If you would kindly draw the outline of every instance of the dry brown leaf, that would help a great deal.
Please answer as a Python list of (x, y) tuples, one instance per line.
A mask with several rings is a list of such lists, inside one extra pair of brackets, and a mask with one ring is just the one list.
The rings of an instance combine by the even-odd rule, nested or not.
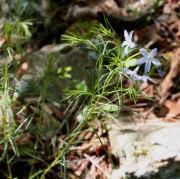
[(32, 148), (33, 144), (32, 142), (33, 136), (33, 135), (29, 133), (28, 133), (26, 134), (25, 134), (22, 136), (18, 138), (17, 142), (18, 146), (31, 146)]
[(81, 176), (86, 169), (89, 163), (89, 160), (83, 160), (81, 164), (74, 172), (77, 176)]
[(57, 120), (61, 119), (64, 119), (64, 112), (61, 108), (60, 106), (56, 106), (51, 104), (48, 104), (48, 106), (51, 110), (52, 111), (54, 116), (57, 118), (59, 119)]
[(29, 64), (28, 66), (28, 62), (26, 59), (20, 66), (17, 71), (16, 73), (19, 77), (20, 78), (21, 77), (27, 72), (28, 68)]
[(166, 100), (164, 104), (168, 109), (169, 107), (169, 111), (167, 115), (166, 114), (167, 117), (170, 116), (172, 117), (180, 115), (180, 98), (177, 100)]
[(6, 40), (7, 39), (3, 38), (0, 40), (0, 46), (1, 48), (4, 43), (5, 45)]
[(76, 19), (83, 16), (90, 16), (97, 17), (98, 12), (107, 12), (113, 14), (122, 15), (122, 10), (124, 13), (123, 9), (118, 7), (117, 3), (113, 0), (103, 0), (105, 1), (100, 0), (96, 0), (96, 2), (94, 2), (94, 0), (90, 1), (88, 1), (86, 2), (86, 6), (79, 6), (78, 4), (74, 4), (70, 6), (69, 7), (65, 16), (61, 17), (65, 20), (68, 21), (70, 19)]
[(180, 1), (178, 0), (167, 0), (165, 6), (167, 8), (175, 10), (173, 9), (179, 9), (180, 5)]
[(93, 132), (91, 131), (87, 132), (87, 133), (84, 138), (86, 140), (91, 140), (89, 139), (93, 136)]
[(172, 81), (180, 75), (180, 48), (177, 48), (174, 53), (173, 58), (171, 62), (170, 70), (169, 72), (163, 81), (162, 80), (161, 87), (161, 95), (163, 96), (167, 94), (173, 86), (174, 85), (174, 81)]
[(92, 139), (92, 140), (88, 142), (84, 142), (81, 146), (72, 146), (71, 149), (73, 151), (77, 151), (77, 152), (80, 156), (83, 152), (84, 153), (90, 154), (95, 153), (99, 154), (100, 152), (104, 150), (104, 149), (101, 143), (102, 142), (105, 148), (108, 148), (108, 142), (107, 138), (103, 137), (100, 138), (101, 142), (100, 143), (99, 139)]
[(168, 24), (170, 26), (168, 26), (170, 33), (174, 35), (175, 40), (176, 38), (176, 42), (179, 41), (180, 41), (180, 20), (174, 11), (170, 17)]

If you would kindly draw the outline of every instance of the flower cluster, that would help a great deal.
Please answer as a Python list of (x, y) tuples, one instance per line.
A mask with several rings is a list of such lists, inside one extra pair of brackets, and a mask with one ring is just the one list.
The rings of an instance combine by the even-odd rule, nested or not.
[(137, 82), (142, 81), (147, 82), (148, 80), (154, 83), (155, 83), (154, 80), (149, 77), (145, 75), (141, 76), (137, 74), (137, 72), (139, 68), (139, 67), (140, 66), (136, 67), (133, 71), (125, 68), (122, 68), (121, 71), (123, 73), (129, 75), (131, 80), (134, 81), (139, 81)]
[[(130, 79), (133, 81), (142, 81), (146, 82), (148, 80), (154, 83), (155, 83), (151, 78), (147, 76), (147, 73), (150, 71), (152, 63), (154, 65), (155, 65), (158, 70), (158, 72), (161, 77), (163, 77), (163, 74), (161, 69), (160, 68), (161, 64), (159, 60), (156, 58), (155, 58), (157, 54), (157, 48), (155, 48), (149, 53), (146, 49), (142, 48), (139, 51), (143, 58), (137, 59), (136, 64), (138, 67), (136, 67), (133, 71), (126, 68), (122, 68), (121, 71), (123, 73), (130, 76)], [(136, 45), (132, 40), (133, 31), (131, 31), (128, 35), (128, 33), (125, 29), (124, 34), (125, 40), (122, 44), (122, 47), (126, 47), (124, 49), (124, 54), (127, 55), (128, 55), (130, 49), (131, 49), (137, 46)], [(145, 64), (145, 67), (144, 74), (145, 75), (141, 76), (137, 74), (138, 68), (139, 70), (139, 65), (143, 65), (141, 64)]]

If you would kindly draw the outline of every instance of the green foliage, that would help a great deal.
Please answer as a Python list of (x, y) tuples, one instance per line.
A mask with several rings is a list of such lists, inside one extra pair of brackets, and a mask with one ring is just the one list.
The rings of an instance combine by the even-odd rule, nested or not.
[(73, 81), (75, 89), (85, 91), (89, 90), (88, 89), (88, 88), (85, 81), (83, 80), (84, 81), (74, 80)]
[(62, 68), (58, 68), (57, 73), (59, 74), (59, 78), (63, 79), (70, 78), (72, 77), (70, 73), (72, 71), (72, 67), (70, 66), (65, 67), (63, 70)]
[(95, 26), (98, 22), (96, 20), (82, 19), (80, 20), (78, 20), (71, 25), (67, 30), (68, 31), (64, 34), (68, 34), (67, 32), (70, 32), (77, 35), (78, 36), (80, 36), (87, 39), (90, 39), (95, 37), (93, 32), (91, 31), (93, 30), (88, 30)]
[[(119, 40), (111, 29), (105, 29), (105, 27), (100, 24), (97, 28), (94, 28), (94, 32), (97, 37), (97, 43), (95, 44), (90, 41), (90, 40), (79, 37), (73, 36), (75, 35), (70, 34), (70, 36), (64, 35), (63, 39), (72, 45), (79, 44), (83, 43), (83, 44), (87, 45), (87, 48), (90, 48), (95, 51), (99, 54), (99, 59), (97, 59), (96, 69), (95, 70), (98, 74), (96, 79), (94, 79), (94, 85), (90, 91), (88, 92), (92, 94), (90, 101), (88, 97), (88, 99), (92, 106), (93, 105), (98, 106), (99, 102), (105, 100), (110, 102), (107, 103), (108, 106), (117, 102), (117, 106), (122, 107), (123, 104), (121, 102), (123, 96), (128, 94), (132, 97), (137, 96), (134, 94), (139, 94), (138, 87), (131, 86), (127, 89), (125, 89), (121, 86), (123, 78), (122, 74), (120, 72), (121, 68), (126, 67), (135, 66), (137, 58), (139, 54), (140, 53), (136, 53), (126, 58), (124, 56)], [(111, 94), (118, 93), (118, 97), (112, 103), (108, 100), (108, 96), (113, 95)], [(66, 94), (71, 98), (76, 98), (75, 91), (70, 91)], [(102, 110), (110, 107), (105, 107), (101, 109), (101, 112), (106, 112)], [(106, 65), (105, 66), (104, 61), (108, 61)], [(82, 95), (86, 95), (85, 91)], [(109, 45), (112, 46), (109, 49)]]
[[(74, 144), (76, 137), (81, 131), (85, 125), (86, 125), (91, 121), (97, 119), (102, 115), (104, 120), (111, 119), (115, 120), (115, 116), (120, 114), (122, 108), (126, 108), (132, 112), (132, 110), (123, 104), (123, 98), (127, 96), (133, 99), (135, 104), (138, 100), (138, 96), (141, 95), (149, 99), (149, 98), (146, 94), (141, 92), (139, 88), (141, 83), (141, 79), (146, 81), (146, 76), (137, 76), (137, 79), (134, 80), (122, 71), (123, 68), (127, 68), (137, 66), (136, 62), (140, 55), (140, 53), (136, 47), (133, 51), (132, 49), (128, 55), (124, 55), (124, 50), (122, 47), (116, 34), (111, 28), (107, 29), (101, 24), (92, 30), (96, 39), (94, 42), (88, 39), (81, 37), (76, 36), (71, 33), (68, 35), (63, 35), (63, 40), (72, 46), (77, 45), (81, 46), (82, 44), (86, 47), (94, 51), (98, 54), (96, 66), (94, 70), (96, 74), (93, 80), (94, 82), (90, 89), (83, 84), (87, 84), (84, 82), (75, 84), (76, 89), (66, 91), (66, 99), (71, 105), (76, 102), (76, 100), (80, 98), (84, 100), (81, 107), (78, 112), (77, 117), (79, 124), (76, 128), (66, 139), (68, 141), (68, 145), (65, 149), (61, 151), (53, 162), (49, 166), (44, 172), (41, 176), (41, 179), (45, 178), (44, 177), (59, 160), (64, 158), (67, 151), (70, 146)], [(131, 84), (127, 87), (123, 87), (123, 81), (127, 76), (130, 80)], [(113, 95), (117, 96), (110, 100), (109, 96)], [(60, 69), (60, 73), (63, 71)]]
[(23, 33), (25, 37), (31, 37), (32, 35), (29, 29), (29, 26), (32, 26), (33, 24), (30, 20), (28, 21), (20, 21), (17, 25), (17, 34), (22, 34), (23, 36)]
[[(3, 11), (2, 13), (3, 15), (0, 19), (0, 30), (1, 40), (5, 42), (0, 45), (1, 58), (0, 61), (1, 61), (0, 70), (0, 127), (1, 131), (0, 138), (0, 144), (3, 149), (3, 152), (0, 157), (0, 162), (5, 161), (7, 166), (8, 172), (7, 174), (8, 178), (12, 179), (13, 177), (11, 166), (12, 160), (13, 162), (14, 157), (20, 157), (20, 153), (17, 144), (17, 139), (21, 136), (20, 132), (23, 126), (17, 126), (14, 113), (13, 105), (17, 102), (14, 96), (15, 89), (11, 86), (10, 81), (14, 80), (17, 81), (14, 74), (10, 70), (14, 64), (13, 56), (17, 53), (23, 53), (22, 43), (27, 42), (28, 38), (32, 36), (29, 27), (33, 25), (30, 20), (22, 21), (19, 14), (14, 14), (10, 11), (5, 10), (10, 9), (11, 4), (7, 4), (3, 1), (4, 3), (0, 2), (0, 7)], [(21, 8), (20, 5), (20, 0), (19, 0), (18, 11), (19, 12)], [(9, 153), (9, 149), (12, 149), (11, 156)]]
[(136, 58), (132, 58), (128, 60), (127, 59), (124, 65), (126, 68), (132, 67), (136, 66), (136, 63), (137, 59)]
[[(52, 55), (49, 58), (49, 62), (46, 69), (40, 96), (36, 106), (40, 115), (39, 114), (37, 125), (33, 125), (33, 121), (36, 111), (25, 119), (23, 123), (17, 126), (14, 119), (12, 108), (13, 103), (18, 101), (13, 100), (14, 89), (11, 88), (9, 79), (15, 76), (10, 73), (9, 69), (11, 66), (13, 61), (12, 56), (17, 52), (22, 53), (24, 48), (22, 44), (32, 36), (31, 31), (33, 24), (33, 20), (22, 20), (21, 15), (25, 8), (20, 6), (22, 1), (18, 0), (18, 13), (13, 16), (8, 20), (3, 19), (1, 29), (5, 36), (7, 43), (2, 46), (1, 50), (4, 56), (4, 60), (1, 67), (0, 92), (1, 96), (0, 101), (0, 111), (2, 111), (0, 122), (0, 127), (3, 132), (0, 143), (4, 146), (4, 151), (1, 156), (0, 161), (5, 160), (7, 164), (9, 179), (13, 178), (11, 168), (11, 162), (13, 162), (14, 157), (19, 157), (23, 154), (32, 158), (31, 170), (29, 173), (29, 178), (39, 178), (44, 179), (46, 174), (57, 164), (63, 166), (64, 170), (64, 177), (66, 177), (66, 155), (69, 151), (71, 146), (81, 141), (76, 139), (78, 134), (82, 131), (83, 127), (93, 120), (97, 120), (101, 119), (106, 120), (111, 118), (115, 120), (115, 116), (120, 114), (122, 108), (130, 109), (123, 104), (123, 98), (127, 96), (133, 99), (136, 104), (139, 95), (149, 98), (147, 95), (139, 90), (140, 82), (134, 81), (126, 74), (122, 72), (122, 68), (131, 68), (137, 65), (136, 62), (140, 54), (137, 48), (133, 49), (128, 55), (124, 55), (124, 49), (115, 33), (107, 21), (108, 29), (107, 29), (101, 24), (92, 29), (91, 34), (85, 34), (84, 37), (71, 34), (63, 36), (63, 40), (73, 46), (82, 46), (88, 48), (97, 53), (97, 62), (94, 71), (93, 85), (90, 88), (85, 81), (80, 81), (74, 80), (74, 90), (66, 90), (66, 99), (69, 103), (69, 107), (78, 100), (82, 101), (76, 117), (79, 123), (77, 127), (72, 131), (69, 130), (69, 124), (67, 120), (65, 120), (67, 133), (68, 135), (64, 141), (67, 144), (60, 143), (57, 149), (53, 148), (55, 152), (54, 156), (56, 157), (52, 163), (48, 164), (42, 159), (39, 156), (38, 150), (40, 145), (41, 129), (42, 122), (45, 111), (43, 108), (45, 105), (48, 86), (51, 79), (51, 71), (56, 57)], [(33, 147), (25, 150), (18, 148), (16, 142), (19, 137), (23, 135), (25, 131), (23, 129), (24, 125), (35, 133), (35, 143)], [(71, 76), (72, 66), (57, 69), (57, 78), (66, 79), (71, 80)], [(46, 168), (43, 170), (35, 168), (34, 160), (41, 161)], [(126, 87), (122, 86), (125, 78), (130, 78), (130, 85)], [(11, 148), (13, 152), (12, 157), (9, 157), (8, 149)], [(24, 109), (22, 108), (17, 114), (22, 114)], [(89, 40), (89, 36), (94, 38), (95, 40)], [(110, 97), (114, 95), (115, 96), (111, 101)], [(90, 26), (87, 26), (87, 31), (89, 31)], [(10, 64), (8, 61), (9, 57), (11, 60)], [(50, 24), (47, 20), (46, 25)], [(80, 24), (84, 26), (84, 23)]]

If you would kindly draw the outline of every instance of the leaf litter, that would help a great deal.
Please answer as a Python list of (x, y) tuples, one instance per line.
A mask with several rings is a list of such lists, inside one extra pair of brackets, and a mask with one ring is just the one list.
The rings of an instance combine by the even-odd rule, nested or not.
[[(161, 16), (154, 21), (156, 27), (155, 30), (150, 28), (149, 29), (153, 35), (153, 39), (145, 45), (151, 47), (162, 43), (167, 45), (163, 47), (162, 54), (165, 58), (169, 52), (170, 60), (170, 68), (164, 79), (157, 79), (159, 85), (155, 86), (146, 82), (142, 84), (141, 88), (148, 96), (153, 98), (153, 101), (150, 101), (142, 97), (143, 96), (138, 97), (138, 103), (134, 105), (133, 100), (126, 98), (124, 100), (125, 105), (129, 106), (132, 110), (146, 117), (146, 119), (142, 120), (133, 115), (131, 121), (140, 123), (155, 117), (164, 122), (179, 122), (180, 116), (180, 97), (179, 92), (180, 84), (179, 86), (180, 66), (180, 48), (178, 48), (178, 43), (180, 43), (180, 20), (174, 10), (174, 9), (178, 8), (179, 1), (168, 0), (164, 5), (164, 8)], [(38, 147), (38, 156), (41, 160), (36, 159), (36, 164), (44, 166), (46, 162), (52, 162), (55, 158), (59, 150), (61, 150), (66, 144), (65, 139), (67, 134), (74, 129), (77, 124), (75, 114), (77, 107), (74, 109), (65, 110), (62, 106), (58, 106), (54, 104), (47, 104), (39, 105), (40, 98), (27, 98), (20, 104), (15, 106), (16, 111), (20, 110), (23, 105), (25, 110), (15, 116), (16, 121), (19, 126), (21, 126), (17, 132), (24, 131), (23, 135), (16, 139), (18, 147), (31, 148), (36, 140), (34, 131), (31, 129), (36, 129), (36, 126), (41, 115), (41, 110), (45, 111), (43, 113), (39, 136), (40, 140)], [(110, 178), (113, 169), (113, 165), (107, 155), (106, 150), (112, 157), (109, 143), (107, 121), (97, 121), (92, 124), (95, 128), (97, 135), (91, 130), (89, 130), (90, 126), (88, 126), (77, 136), (77, 144), (70, 147), (70, 151), (67, 155), (67, 175), (71, 178), (85, 177), (86, 179), (91, 178)], [(17, 70), (17, 74), (21, 76), (26, 72), (26, 65), (28, 68), (28, 62), (25, 61)], [(67, 120), (71, 120), (71, 126), (66, 126)], [(54, 179), (62, 175), (58, 173), (53, 175)], [(141, 38), (142, 34), (137, 31), (138, 38)], [(27, 152), (29, 156), (33, 155), (31, 150)], [(158, 118), (157, 113), (163, 113)], [(27, 160), (27, 165), (30, 165), (30, 160)], [(128, 111), (124, 110), (126, 116)], [(120, 165), (117, 161), (115, 165)], [(69, 113), (68, 118), (65, 116)], [(50, 132), (52, 128), (54, 132)], [(164, 66), (167, 64), (164, 61)]]

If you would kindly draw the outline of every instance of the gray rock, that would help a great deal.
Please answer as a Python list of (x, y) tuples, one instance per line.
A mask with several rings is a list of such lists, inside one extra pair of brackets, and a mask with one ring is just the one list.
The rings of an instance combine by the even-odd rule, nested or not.
[[(76, 47), (72, 48), (68, 46), (62, 44), (60, 45), (51, 45), (43, 47), (41, 50), (32, 53), (25, 57), (28, 61), (28, 69), (26, 73), (22, 77), (18, 86), (20, 96), (24, 97), (39, 96), (43, 93), (44, 89), (46, 92), (46, 99), (49, 101), (57, 101), (62, 100), (63, 92), (64, 89), (75, 89), (74, 85), (73, 80), (81, 80), (79, 81), (86, 80), (89, 86), (91, 85), (94, 67), (96, 62), (95, 57), (90, 51), (84, 48), (78, 48)], [(69, 67), (73, 68), (69, 71), (67, 71), (68, 75), (66, 75), (65, 67)], [(61, 68), (62, 73), (58, 73), (59, 68)]]
[(158, 120), (150, 120), (145, 123), (138, 123), (136, 124), (126, 120), (126, 122), (120, 120), (120, 128), (116, 125), (112, 125), (112, 130), (109, 131), (109, 135), (112, 152), (115, 156), (119, 158), (120, 164), (120, 168), (113, 171), (111, 178), (114, 179), (119, 179), (127, 177), (132, 178), (160, 178), (164, 179), (175, 178), (180, 178), (180, 145), (179, 141), (180, 135), (180, 123), (166, 123), (162, 121)]

